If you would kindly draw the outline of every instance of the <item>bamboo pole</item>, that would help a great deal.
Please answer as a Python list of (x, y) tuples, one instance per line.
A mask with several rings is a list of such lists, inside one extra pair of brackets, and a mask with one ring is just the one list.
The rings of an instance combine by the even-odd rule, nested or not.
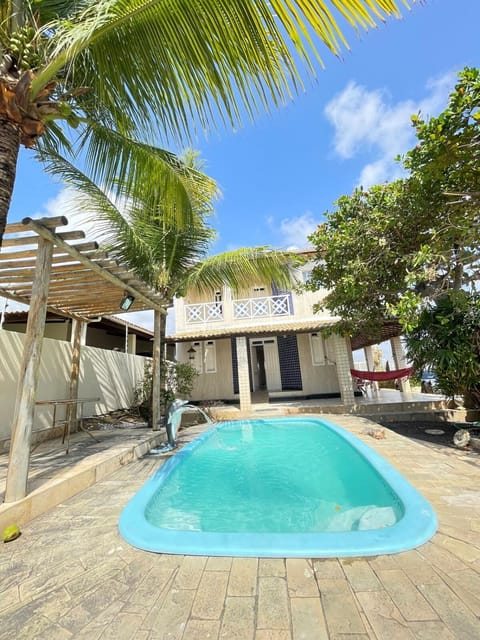
[(24, 346), (22, 360), (18, 382), (14, 415), (12, 427), (12, 434), (6, 483), (5, 502), (13, 502), (25, 497), (27, 490), (28, 471), (30, 455), (31, 437), (33, 426), (35, 403), (42, 344), (47, 308), (47, 302), (51, 263), (53, 247), (52, 243), (42, 238), (39, 242), (36, 267)]

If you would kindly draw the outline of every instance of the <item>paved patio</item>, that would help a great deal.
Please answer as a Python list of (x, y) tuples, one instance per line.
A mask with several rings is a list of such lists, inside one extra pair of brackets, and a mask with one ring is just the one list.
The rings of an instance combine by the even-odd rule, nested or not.
[[(386, 430), (386, 438), (377, 441), (367, 433), (378, 426), (361, 417), (336, 415), (331, 418), (360, 437), (398, 468), (433, 504), (440, 522), (439, 531), (429, 543), (415, 550), (395, 555), (352, 559), (267, 559), (215, 558), (153, 554), (131, 548), (117, 533), (118, 517), (125, 503), (166, 458), (150, 454), (123, 467), (22, 527), (22, 536), (14, 542), (0, 545), (0, 638), (37, 639), (170, 639), (285, 640), (290, 639), (381, 640), (480, 639), (480, 455), (423, 445)], [(203, 428), (195, 427), (180, 431), (183, 443), (195, 436)]]

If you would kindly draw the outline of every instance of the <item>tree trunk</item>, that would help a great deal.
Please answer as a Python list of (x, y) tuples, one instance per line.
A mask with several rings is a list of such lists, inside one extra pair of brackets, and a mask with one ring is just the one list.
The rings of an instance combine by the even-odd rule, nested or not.
[(160, 405), (161, 412), (166, 418), (166, 412), (167, 408), (165, 400), (166, 382), (166, 361), (165, 356), (166, 352), (165, 350), (166, 344), (165, 340), (166, 334), (166, 314), (161, 314), (160, 321), (160, 337), (161, 345), (160, 362), (161, 364), (159, 373), (160, 395), (161, 400)]
[(162, 343), (161, 334), (161, 321), (162, 315), (158, 309), (155, 309), (154, 314), (154, 337), (153, 352), (152, 375), (151, 406), (151, 426), (154, 431), (159, 430), (161, 426), (160, 422), (161, 414), (161, 389), (160, 382), (161, 358), (161, 347)]
[(454, 290), (458, 291), (461, 289), (463, 281), (463, 265), (459, 257), (459, 253), (460, 253), (458, 245), (455, 245), (454, 250), (455, 258), (454, 277), (454, 281), (453, 286)]
[(20, 134), (18, 129), (10, 123), (0, 121), (0, 248), (1, 245), (11, 201), (15, 180), (18, 155), (20, 144)]

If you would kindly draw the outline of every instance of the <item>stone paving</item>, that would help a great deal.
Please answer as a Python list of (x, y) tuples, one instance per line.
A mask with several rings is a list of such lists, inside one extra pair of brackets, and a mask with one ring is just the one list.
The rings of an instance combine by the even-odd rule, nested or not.
[[(480, 639), (480, 457), (451, 449), (432, 449), (385, 429), (385, 439), (373, 439), (367, 432), (380, 427), (362, 418), (336, 415), (333, 419), (376, 449), (413, 483), (434, 506), (441, 526), (432, 540), (417, 549), (396, 555), (342, 559), (269, 559), (164, 555), (144, 552), (129, 546), (118, 534), (117, 521), (123, 506), (162, 462), (158, 456), (149, 455), (126, 466), (24, 526), (21, 538), (0, 546), (0, 639), (67, 639), (202, 640), (211, 639), (244, 640), (453, 640)], [(200, 430), (188, 429), (180, 432), (184, 441)]]

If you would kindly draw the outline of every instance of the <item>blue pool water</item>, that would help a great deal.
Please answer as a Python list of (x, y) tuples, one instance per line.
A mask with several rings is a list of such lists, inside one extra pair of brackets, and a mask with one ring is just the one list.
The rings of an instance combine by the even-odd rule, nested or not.
[(436, 530), (436, 516), (424, 498), (375, 452), (349, 433), (329, 421), (301, 417), (223, 423), (211, 429), (167, 461), (126, 506), (120, 518), (120, 532), (128, 542), (143, 549), (160, 552), (211, 555), (286, 557), (317, 557), (371, 555), (397, 552), (415, 547), (429, 539)]

